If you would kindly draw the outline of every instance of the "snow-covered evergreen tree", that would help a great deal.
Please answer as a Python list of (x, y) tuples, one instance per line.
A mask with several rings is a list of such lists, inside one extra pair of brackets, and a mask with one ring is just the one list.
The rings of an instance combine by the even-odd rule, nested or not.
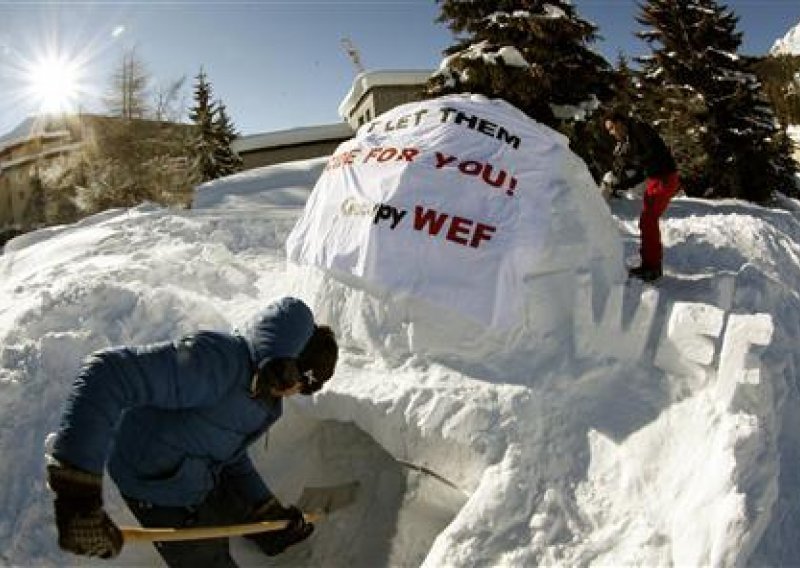
[(656, 123), (675, 153), (685, 188), (689, 194), (713, 197), (735, 197), (758, 201), (768, 200), (773, 190), (793, 191), (793, 166), (771, 108), (762, 94), (760, 84), (737, 53), (742, 35), (736, 31), (738, 19), (727, 7), (712, 0), (648, 0), (642, 4), (638, 22), (650, 28), (637, 34), (651, 45), (652, 55), (640, 58), (642, 86), (647, 92), (649, 104), (640, 109), (646, 117)]
[(240, 171), (243, 163), (241, 158), (233, 149), (231, 144), (239, 135), (232, 121), (227, 112), (226, 106), (221, 101), (217, 101), (217, 115), (213, 123), (215, 136), (214, 155), (214, 159), (217, 169), (217, 177), (229, 175)]
[(218, 177), (218, 169), (215, 156), (216, 140), (215, 125), (216, 103), (212, 101), (212, 87), (204, 71), (202, 68), (196, 78), (194, 89), (194, 105), (190, 110), (189, 117), (195, 126), (195, 133), (191, 141), (190, 153), (194, 158), (194, 168), (200, 181), (207, 181)]
[(571, 2), (567, 0), (437, 0), (442, 7), (438, 21), (446, 23), (456, 37), (456, 43), (445, 51), (447, 57), (429, 83), (427, 92), (432, 96), (458, 92), (473, 92), (505, 99), (535, 119), (557, 128), (576, 118), (583, 118), (606, 96), (611, 80), (611, 67), (603, 57), (588, 46), (597, 39), (596, 26), (580, 18)]
[(617, 64), (615, 70), (612, 88), (613, 93), (610, 106), (618, 108), (637, 108), (640, 104), (640, 100), (643, 96), (640, 81), (637, 74), (631, 67), (628, 59), (621, 51), (618, 56)]

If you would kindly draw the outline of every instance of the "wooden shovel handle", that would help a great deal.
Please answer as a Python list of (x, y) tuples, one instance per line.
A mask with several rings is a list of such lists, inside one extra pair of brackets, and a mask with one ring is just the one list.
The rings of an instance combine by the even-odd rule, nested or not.
[[(120, 527), (125, 543), (137, 542), (174, 541), (194, 540), (237, 536), (283, 530), (288, 526), (289, 520), (278, 520), (276, 521), (265, 521), (241, 524), (221, 526), (177, 528), (160, 528)], [(320, 519), (322, 515), (314, 513), (308, 513), (303, 516), (307, 522), (314, 522)]]

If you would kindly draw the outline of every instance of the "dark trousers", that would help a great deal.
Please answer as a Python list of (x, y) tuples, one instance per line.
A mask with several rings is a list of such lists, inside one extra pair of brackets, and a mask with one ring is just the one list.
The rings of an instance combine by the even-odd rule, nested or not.
[[(193, 507), (167, 507), (124, 497), (127, 505), (143, 527), (156, 528), (162, 527), (175, 528), (224, 525), (244, 522), (246, 514), (241, 504), (235, 499), (221, 491), (215, 491), (200, 505)], [(188, 541), (160, 542), (153, 545), (169, 567), (176, 568), (236, 568), (237, 564), (230, 555), (228, 538)]]

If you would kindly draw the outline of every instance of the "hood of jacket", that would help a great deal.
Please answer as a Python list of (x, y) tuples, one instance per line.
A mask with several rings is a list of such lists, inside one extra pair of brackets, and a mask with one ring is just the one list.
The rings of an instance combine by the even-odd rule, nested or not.
[(292, 297), (285, 297), (271, 303), (263, 310), (257, 314), (245, 329), (243, 335), (250, 348), (253, 364), (259, 368), (265, 360), (277, 358), (296, 358), (300, 353), (313, 334), (314, 326), (314, 319), (311, 310), (302, 300)]

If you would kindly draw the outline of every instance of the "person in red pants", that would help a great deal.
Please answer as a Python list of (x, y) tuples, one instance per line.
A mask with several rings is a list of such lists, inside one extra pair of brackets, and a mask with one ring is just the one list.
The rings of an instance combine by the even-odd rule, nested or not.
[(647, 281), (654, 281), (661, 277), (663, 252), (658, 220), (667, 208), (672, 197), (677, 193), (680, 183), (675, 161), (669, 149), (656, 130), (649, 125), (626, 115), (618, 110), (613, 110), (604, 115), (604, 127), (617, 142), (614, 152), (614, 168), (604, 176), (604, 184), (610, 187), (613, 195), (646, 179), (646, 184), (639, 224), (641, 234), (640, 255), (642, 264), (629, 270), (631, 276)]

